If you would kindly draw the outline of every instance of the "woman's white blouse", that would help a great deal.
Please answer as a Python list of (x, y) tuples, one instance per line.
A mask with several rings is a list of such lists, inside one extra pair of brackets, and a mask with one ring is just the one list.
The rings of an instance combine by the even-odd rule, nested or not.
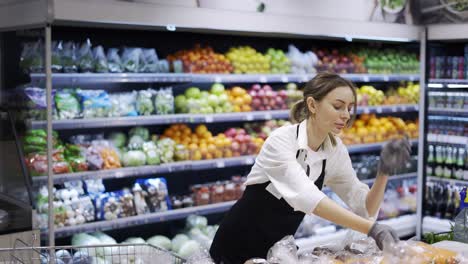
[[(354, 170), (346, 147), (338, 137), (336, 137), (337, 145), (333, 146), (328, 136), (321, 149), (316, 152), (310, 149), (307, 144), (306, 119), (299, 124), (299, 130), (297, 136), (297, 125), (287, 125), (273, 131), (264, 144), (247, 178), (246, 185), (250, 185), (271, 182), (266, 189), (278, 199), (284, 198), (289, 205), (296, 211), (301, 211), (307, 214), (311, 214), (320, 201), (326, 196), (314, 183), (322, 171), (322, 161), (326, 159), (326, 165), (324, 185), (330, 187), (350, 208), (354, 212), (363, 217), (369, 218), (366, 206), (366, 199), (369, 189), (368, 185), (359, 181)], [(306, 173), (307, 165), (311, 166), (309, 176)]]

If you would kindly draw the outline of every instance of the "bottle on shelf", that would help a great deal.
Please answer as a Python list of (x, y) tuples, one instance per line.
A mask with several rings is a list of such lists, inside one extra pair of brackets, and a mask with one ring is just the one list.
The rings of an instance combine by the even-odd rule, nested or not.
[(465, 157), (465, 150), (463, 147), (459, 147), (458, 150), (458, 154), (456, 163), (454, 175), (457, 180), (463, 180), (464, 178), (463, 173), (464, 175)]
[(443, 177), (446, 178), (451, 178), (452, 174), (453, 160), (454, 160), (453, 157), (452, 146), (449, 145), (445, 147), (445, 149), (446, 157), (443, 172)]
[(450, 188), (450, 186), (447, 186), (447, 196), (446, 194), (447, 204), (446, 209), (444, 217), (446, 219), (452, 220), (455, 215), (454, 216), (455, 211), (454, 206), (454, 195), (455, 189)]
[(466, 187), (464, 187), (460, 194), (461, 199), (460, 206), (460, 211), (457, 215), (454, 220), (455, 223), (454, 228), (454, 240), (459, 242), (468, 243), (468, 200), (466, 196)]
[(431, 214), (432, 216), (433, 208), (434, 206), (432, 197), (433, 193), (433, 188), (432, 184), (428, 184), (426, 185), (425, 200), (424, 215), (430, 216)]
[(426, 167), (426, 175), (430, 176), (435, 175), (434, 172), (434, 147), (431, 143), (428, 147), (428, 155)]
[(435, 165), (434, 170), (435, 176), (439, 177), (443, 177), (444, 170), (443, 168), (444, 158), (444, 154), (442, 146), (438, 145), (435, 148), (436, 155), (435, 160)]

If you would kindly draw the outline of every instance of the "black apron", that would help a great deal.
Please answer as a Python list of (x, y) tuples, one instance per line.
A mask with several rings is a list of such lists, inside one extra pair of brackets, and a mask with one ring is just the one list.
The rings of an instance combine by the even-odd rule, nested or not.
[[(295, 234), (305, 215), (303, 212), (294, 210), (283, 198), (278, 199), (265, 189), (271, 182), (267, 182), (262, 184), (248, 185), (245, 190), (242, 197), (236, 202), (229, 212), (225, 215), (215, 236), (210, 249), (210, 254), (215, 263), (220, 264), (242, 264), (246, 261), (252, 258), (266, 258), (269, 249), (277, 242), (286, 236)], [(321, 174), (315, 182), (316, 186), (321, 190), (323, 186), (325, 174), (326, 160), (323, 160)], [(311, 169), (307, 165), (306, 173), (308, 177)]]

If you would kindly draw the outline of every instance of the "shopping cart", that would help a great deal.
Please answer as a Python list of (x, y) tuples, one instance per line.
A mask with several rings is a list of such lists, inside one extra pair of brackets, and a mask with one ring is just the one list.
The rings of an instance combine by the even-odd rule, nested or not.
[(17, 239), (13, 248), (4, 249), (0, 249), (0, 264), (44, 264), (48, 263), (65, 264), (147, 264), (151, 263), (164, 264), (184, 264), (186, 260), (164, 249), (147, 244), (125, 244), (103, 245), (81, 246), (67, 246), (45, 247), (32, 247), (22, 241)]

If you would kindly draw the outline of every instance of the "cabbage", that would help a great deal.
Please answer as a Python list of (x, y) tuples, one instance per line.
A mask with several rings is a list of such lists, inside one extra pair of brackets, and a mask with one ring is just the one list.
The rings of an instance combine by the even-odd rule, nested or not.
[(123, 163), (125, 167), (138, 166), (142, 166), (146, 164), (146, 156), (144, 152), (137, 150), (132, 150), (134, 151), (129, 151), (124, 154), (123, 157)]
[(102, 232), (96, 232), (89, 234), (99, 239), (102, 243), (102, 244), (109, 245), (117, 244), (116, 240), (110, 236)]
[(155, 150), (149, 150), (146, 154), (147, 164), (150, 165), (157, 165), (161, 163), (161, 157), (159, 151)]
[(120, 132), (114, 132), (110, 134), (109, 138), (113, 143), (116, 148), (120, 148), (125, 146), (126, 140), (126, 136), (124, 133)]
[(55, 255), (57, 260), (60, 260), (64, 262), (65, 263), (69, 263), (69, 262), (72, 258), (71, 254), (66, 250), (60, 250), (55, 253)]
[(129, 135), (131, 136), (138, 135), (142, 137), (144, 142), (149, 140), (149, 130), (147, 128), (141, 127), (134, 127), (129, 131)]
[(186, 220), (186, 227), (189, 229), (196, 227), (200, 228), (202, 227), (206, 227), (208, 222), (207, 218), (203, 216), (193, 215), (189, 215)]
[[(101, 245), (102, 243), (99, 239), (95, 237), (88, 234), (82, 233), (80, 233), (72, 236), (72, 245), (75, 246), (92, 246)], [(93, 248), (86, 249), (86, 248), (80, 250), (86, 252), (91, 256), (93, 257), (98, 256), (104, 256), (104, 252), (103, 248), (97, 248), (93, 247)]]
[(199, 243), (193, 240), (190, 240), (188, 241), (182, 245), (181, 249), (178, 252), (179, 255), (184, 258), (187, 258), (201, 249)]
[(129, 140), (128, 144), (128, 148), (132, 150), (138, 150), (142, 149), (142, 147), (144, 143), (144, 139), (139, 135), (132, 135)]
[(152, 141), (147, 141), (142, 144), (142, 148), (144, 152), (147, 152), (151, 150), (155, 150), (157, 149), (156, 144)]
[(200, 245), (205, 248), (208, 249), (211, 247), (212, 239), (211, 239), (201, 231), (202, 230), (196, 227), (194, 228), (193, 228), (189, 231), (189, 235), (191, 239), (197, 241), (199, 244)]
[(146, 242), (143, 238), (139, 237), (130, 237), (128, 238), (121, 243), (123, 244), (145, 244)]
[(190, 239), (187, 235), (183, 234), (178, 234), (173, 238), (171, 242), (172, 242), (172, 249), (174, 252), (178, 252), (184, 243), (190, 240)]
[(171, 250), (172, 245), (171, 244), (171, 240), (168, 240), (170, 239), (166, 237), (161, 235), (157, 235), (152, 237), (147, 240), (147, 243), (157, 247), (163, 248), (167, 250)]

